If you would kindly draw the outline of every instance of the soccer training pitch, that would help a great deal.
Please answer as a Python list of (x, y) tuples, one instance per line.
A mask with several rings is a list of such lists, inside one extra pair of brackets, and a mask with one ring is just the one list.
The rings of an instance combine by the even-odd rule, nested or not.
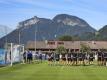
[(0, 68), (0, 80), (107, 80), (107, 67), (99, 66), (50, 66), (46, 63), (42, 63), (38, 64), (19, 64), (15, 65), (12, 67), (8, 67)]

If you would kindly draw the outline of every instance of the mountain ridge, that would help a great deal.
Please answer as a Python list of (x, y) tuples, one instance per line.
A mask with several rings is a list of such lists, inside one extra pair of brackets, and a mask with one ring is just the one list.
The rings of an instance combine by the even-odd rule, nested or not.
[[(78, 17), (66, 14), (59, 14), (57, 15), (52, 19), (42, 18), (38, 18), (40, 17), (34, 16), (34, 17), (21, 22), (19, 22), (17, 29), (12, 32), (6, 36), (4, 37), (0, 40), (1, 42), (4, 41), (5, 37), (8, 37), (8, 41), (7, 39), (8, 42), (18, 43), (19, 37), (19, 33), (20, 31), (21, 38), (21, 42), (22, 44), (26, 44), (29, 41), (35, 41), (35, 37), (36, 35), (36, 39), (37, 41), (48, 40), (57, 40), (55, 39), (59, 37), (60, 36), (67, 35), (76, 36), (74, 35), (81, 37), (83, 37), (81, 36), (85, 33), (94, 33), (97, 31), (89, 25), (86, 21)], [(58, 21), (60, 18), (60, 22)], [(12, 40), (13, 39), (15, 40)]]

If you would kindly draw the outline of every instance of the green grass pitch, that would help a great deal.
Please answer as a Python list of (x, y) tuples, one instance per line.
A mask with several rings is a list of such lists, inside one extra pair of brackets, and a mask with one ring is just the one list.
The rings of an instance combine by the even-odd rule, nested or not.
[(15, 65), (12, 67), (8, 67), (0, 68), (0, 80), (107, 80), (107, 67), (95, 66), (50, 66), (46, 63), (42, 63), (38, 64), (19, 64)]

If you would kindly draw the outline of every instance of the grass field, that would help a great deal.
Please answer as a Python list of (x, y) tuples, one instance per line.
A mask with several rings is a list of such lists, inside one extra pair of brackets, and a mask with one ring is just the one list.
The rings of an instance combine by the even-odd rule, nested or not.
[(8, 67), (0, 68), (0, 80), (107, 80), (107, 69), (106, 67), (96, 66), (50, 66), (46, 63), (41, 63), (39, 64), (19, 64), (15, 65), (12, 67)]

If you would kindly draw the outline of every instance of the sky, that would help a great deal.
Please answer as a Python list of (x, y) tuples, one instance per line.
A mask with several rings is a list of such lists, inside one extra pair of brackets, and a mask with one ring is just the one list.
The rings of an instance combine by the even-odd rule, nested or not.
[(11, 28), (15, 29), (17, 27), (18, 23), (25, 20), (33, 17), (34, 16), (42, 17), (45, 18), (49, 18), (51, 19), (58, 14), (67, 14), (76, 16), (81, 18), (88, 22), (91, 26), (98, 30), (104, 26), (105, 25), (107, 25), (107, 0), (0, 0), (0, 23), (1, 25), (5, 25)]

